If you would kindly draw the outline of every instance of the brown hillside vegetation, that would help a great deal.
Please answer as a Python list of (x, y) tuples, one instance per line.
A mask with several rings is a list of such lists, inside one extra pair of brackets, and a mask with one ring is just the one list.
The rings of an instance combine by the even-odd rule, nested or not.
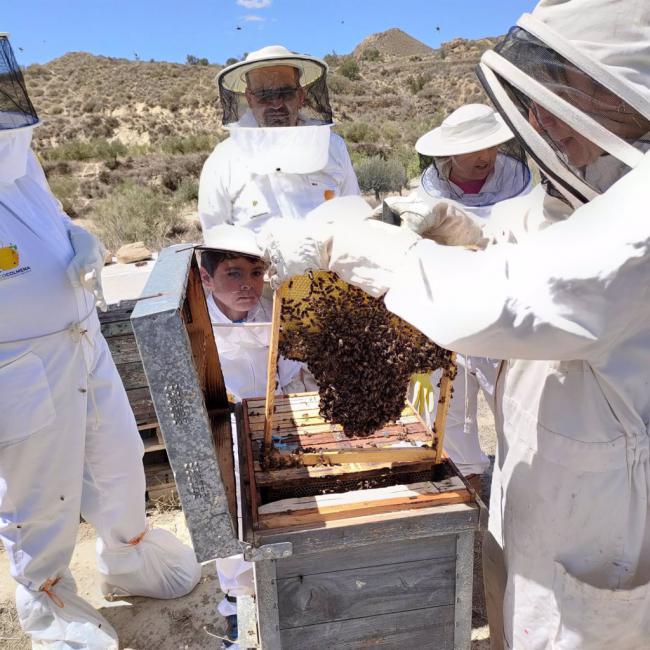
[[(195, 213), (198, 178), (203, 161), (217, 142), (225, 137), (214, 78), (221, 66), (118, 59), (81, 53), (71, 53), (43, 65), (30, 65), (24, 73), (30, 94), (44, 124), (35, 131), (34, 143), (55, 193), (71, 216), (90, 220), (84, 223), (98, 230), (113, 248), (122, 241), (101, 224), (130, 219), (134, 222), (121, 230), (156, 247), (177, 239), (190, 239), (198, 237), (191, 214)], [(482, 52), (495, 44), (493, 37), (474, 41), (456, 39), (434, 50), (396, 28), (367, 37), (350, 56), (328, 55), (330, 96), (338, 131), (347, 141), (355, 166), (370, 157), (400, 162), (408, 179), (418, 173), (418, 161), (412, 146), (421, 134), (437, 125), (448, 112), (467, 102), (487, 101), (473, 72)], [(157, 220), (156, 232), (165, 232), (153, 240), (146, 223)], [(147, 210), (155, 210), (164, 214), (147, 215)]]

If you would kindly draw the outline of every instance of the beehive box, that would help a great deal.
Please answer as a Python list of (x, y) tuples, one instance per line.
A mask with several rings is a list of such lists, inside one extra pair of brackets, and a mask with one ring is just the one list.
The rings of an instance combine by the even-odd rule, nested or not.
[[(363, 462), (335, 465), (325, 457), (321, 463), (267, 470), (261, 464), (261, 410), (264, 400), (246, 400), (238, 412), (243, 520), (243, 538), (250, 546), (249, 556), (255, 559), (256, 599), (252, 613), (247, 599), (239, 599), (241, 647), (290, 650), (334, 647), (357, 649), (373, 647), (396, 648), (469, 649), (470, 643), (474, 535), (484, 509), (476, 493), (458, 474), (450, 460), (417, 459), (417, 447), (403, 447), (415, 457), (390, 462), (384, 457), (376, 463), (363, 456)], [(332, 426), (319, 420), (314, 393), (277, 399), (275, 407), (278, 427), (273, 429), (275, 446), (299, 444), (302, 436), (319, 437), (322, 450), (352, 443)], [(358, 450), (361, 455), (383, 445), (421, 441), (428, 437), (417, 417), (406, 409), (399, 421), (381, 429)]]

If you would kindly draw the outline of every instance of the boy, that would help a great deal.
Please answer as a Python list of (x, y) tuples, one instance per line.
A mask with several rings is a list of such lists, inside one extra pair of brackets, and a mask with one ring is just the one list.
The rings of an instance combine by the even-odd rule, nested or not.
[[(262, 296), (266, 266), (260, 257), (255, 234), (248, 229), (229, 225), (218, 225), (205, 232), (200, 271), (206, 294), (207, 302), (227, 391), (235, 402), (245, 398), (265, 396), (266, 387), (268, 351), (272, 305), (270, 300)], [(317, 386), (303, 364), (280, 357), (278, 365), (278, 392), (289, 393), (316, 390)]]
[[(262, 296), (266, 266), (260, 256), (255, 233), (245, 228), (223, 224), (209, 229), (204, 235), (201, 257), (200, 269), (220, 362), (229, 399), (237, 402), (247, 398), (264, 396), (266, 392), (268, 358), (272, 305), (270, 300)], [(227, 637), (233, 641), (237, 638), (235, 599), (237, 595), (254, 593), (251, 563), (244, 561), (241, 555), (217, 560), (217, 569), (222, 590), (226, 596), (217, 609), (228, 621)], [(278, 363), (278, 392), (289, 393), (317, 390), (317, 385), (303, 364), (280, 357)], [(224, 647), (232, 647), (231, 641), (224, 641)]]

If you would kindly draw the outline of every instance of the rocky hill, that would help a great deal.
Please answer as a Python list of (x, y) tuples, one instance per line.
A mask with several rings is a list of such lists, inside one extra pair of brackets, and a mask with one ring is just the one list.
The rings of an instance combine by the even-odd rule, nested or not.
[[(55, 192), (71, 216), (91, 220), (112, 246), (126, 238), (147, 237), (150, 231), (166, 233), (149, 244), (158, 246), (170, 239), (196, 236), (195, 230), (186, 228), (195, 221), (178, 217), (195, 212), (198, 175), (205, 158), (217, 142), (225, 137), (214, 79), (220, 66), (118, 59), (81, 53), (71, 53), (43, 65), (31, 65), (24, 72), (29, 92), (44, 124), (35, 131), (34, 142)], [(355, 164), (369, 156), (398, 159), (410, 177), (418, 172), (413, 143), (422, 133), (438, 124), (448, 112), (464, 103), (487, 101), (473, 72), (482, 52), (495, 44), (494, 37), (473, 41), (456, 39), (434, 50), (396, 28), (365, 38), (349, 56), (328, 55), (330, 96), (338, 131), (345, 137)], [(118, 211), (136, 214), (131, 229), (114, 236), (101, 225), (122, 219)], [(153, 228), (148, 220), (168, 219), (168, 233), (162, 223)], [(145, 213), (151, 204), (164, 216)], [(129, 202), (135, 198), (142, 204), (129, 208)]]
[(377, 49), (382, 56), (395, 57), (424, 56), (428, 56), (434, 53), (433, 49), (398, 28), (392, 28), (383, 32), (370, 35), (363, 40), (354, 50), (352, 54), (356, 57), (363, 57), (364, 53), (370, 50)]

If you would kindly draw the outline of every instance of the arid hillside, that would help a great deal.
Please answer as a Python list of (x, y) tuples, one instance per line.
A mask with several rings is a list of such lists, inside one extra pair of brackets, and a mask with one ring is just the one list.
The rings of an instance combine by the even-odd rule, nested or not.
[[(46, 64), (29, 66), (25, 73), (29, 90), (43, 123), (35, 132), (35, 145), (52, 186), (68, 212), (99, 231), (112, 247), (129, 238), (143, 238), (158, 247), (171, 240), (197, 237), (194, 217), (198, 177), (204, 158), (226, 134), (221, 125), (221, 115), (214, 78), (220, 67), (215, 65), (185, 64), (108, 58), (79, 52), (67, 54)], [(328, 55), (330, 95), (338, 130), (346, 139), (356, 166), (368, 158), (400, 162), (406, 178), (416, 175), (418, 162), (412, 146), (419, 135), (438, 124), (446, 113), (466, 102), (487, 101), (473, 72), (482, 52), (495, 44), (494, 37), (473, 41), (455, 39), (434, 50), (396, 28), (364, 39), (350, 55)]]

